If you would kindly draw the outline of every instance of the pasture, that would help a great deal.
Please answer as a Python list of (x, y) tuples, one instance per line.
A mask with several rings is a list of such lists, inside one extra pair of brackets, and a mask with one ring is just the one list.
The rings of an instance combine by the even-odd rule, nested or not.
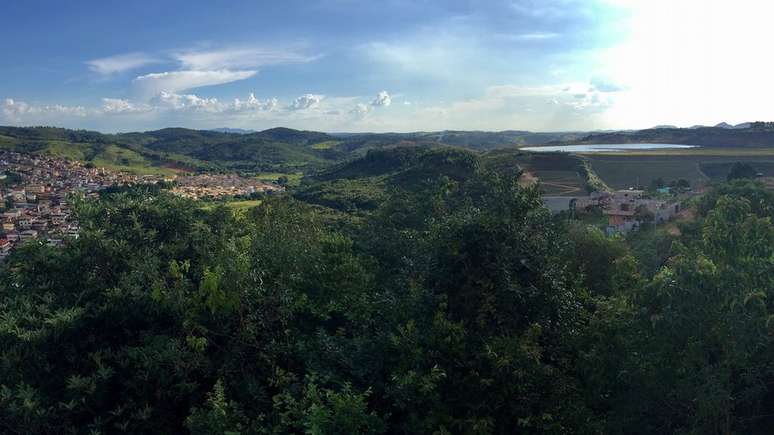
[(720, 149), (718, 150), (692, 150), (680, 152), (599, 154), (587, 154), (583, 156), (595, 173), (612, 188), (622, 189), (638, 185), (647, 186), (656, 178), (661, 178), (666, 182), (682, 178), (687, 180), (693, 185), (705, 184), (712, 181), (721, 181), (725, 179), (733, 162), (745, 162), (750, 164), (765, 176), (774, 176), (774, 155), (767, 149), (750, 152), (751, 150), (734, 150)]

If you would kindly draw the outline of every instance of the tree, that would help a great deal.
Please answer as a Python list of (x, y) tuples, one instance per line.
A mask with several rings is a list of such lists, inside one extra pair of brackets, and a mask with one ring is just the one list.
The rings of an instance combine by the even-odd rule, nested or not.
[(730, 181), (738, 179), (750, 179), (758, 177), (758, 173), (750, 164), (739, 162), (735, 162), (732, 166), (727, 176), (727, 181)]
[(656, 190), (662, 188), (666, 186), (666, 184), (663, 178), (662, 177), (658, 177), (658, 178), (652, 180), (650, 186), (650, 190)]

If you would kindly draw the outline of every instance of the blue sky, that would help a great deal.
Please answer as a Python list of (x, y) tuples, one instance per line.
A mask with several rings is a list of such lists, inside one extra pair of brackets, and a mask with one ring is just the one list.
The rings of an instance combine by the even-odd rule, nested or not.
[[(754, 0), (726, 1), (528, 0), (447, 1), (429, 0), (307, 0), (219, 2), (205, 1), (53, 1), (29, 0), (3, 3), (0, 38), (0, 125), (53, 125), (109, 131), (145, 130), (175, 125), (193, 128), (235, 127), (257, 129), (279, 126), (328, 131), (407, 131), (453, 129), (526, 129), (547, 131), (645, 127), (663, 123), (684, 124), (763, 119), (769, 114), (766, 85), (771, 68), (767, 60), (751, 60), (751, 54), (764, 45), (769, 26), (762, 19), (772, 8)], [(729, 55), (738, 68), (727, 66)]]

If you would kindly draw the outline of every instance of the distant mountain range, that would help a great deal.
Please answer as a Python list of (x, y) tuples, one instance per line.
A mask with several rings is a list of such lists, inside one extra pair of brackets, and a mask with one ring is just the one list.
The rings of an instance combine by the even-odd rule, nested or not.
[[(729, 124), (725, 122), (721, 122), (711, 127), (719, 128), (734, 129), (741, 129), (750, 128), (752, 122), (747, 122), (734, 125)], [(652, 128), (655, 129), (678, 129), (679, 127), (672, 125), (658, 125)], [(707, 128), (712, 126), (699, 125), (695, 125), (687, 128), (694, 129)]]
[(239, 134), (248, 134), (255, 133), (258, 131), (249, 129), (233, 128), (227, 128), (223, 127), (225, 128), (218, 128), (209, 130), (222, 133)]
[(477, 151), (485, 151), (548, 144), (635, 143), (667, 143), (697, 145), (708, 147), (774, 147), (774, 123), (755, 122), (735, 125), (724, 123), (711, 127), (678, 128), (667, 125), (645, 130), (547, 133), (511, 130), (497, 132), (452, 130), (431, 132), (395, 133), (327, 133), (280, 128), (257, 131), (227, 128), (212, 130), (195, 130), (180, 128), (169, 128), (153, 131), (113, 134), (48, 127), (0, 127), (0, 148), (57, 156), (89, 162), (105, 167), (144, 173), (202, 170), (235, 171), (248, 173), (265, 172), (311, 172), (364, 155), (368, 150), (388, 149), (405, 146), (433, 148), (454, 147)]
[(642, 130), (589, 133), (578, 140), (564, 141), (559, 141), (555, 144), (607, 144), (630, 143), (661, 143), (695, 145), (710, 147), (765, 147), (774, 146), (774, 123), (754, 122), (732, 125), (723, 122), (715, 126), (694, 126), (687, 128), (679, 128), (672, 126), (658, 126), (654, 128)]

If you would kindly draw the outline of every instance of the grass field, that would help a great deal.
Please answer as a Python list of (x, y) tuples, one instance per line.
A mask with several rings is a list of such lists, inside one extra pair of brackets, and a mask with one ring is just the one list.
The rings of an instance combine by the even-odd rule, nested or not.
[(574, 155), (563, 153), (529, 153), (511, 149), (491, 151), (484, 156), (485, 165), (504, 174), (515, 175), (520, 168), (525, 171), (524, 178), (536, 179), (540, 182), (541, 190), (544, 194), (565, 196), (586, 194), (586, 180), (583, 175), (582, 166), (583, 162), (580, 158)]
[(301, 172), (285, 173), (281, 172), (262, 172), (255, 175), (254, 177), (263, 182), (275, 182), (282, 176), (288, 177), (288, 184), (291, 186), (298, 186), (302, 177), (303, 177), (303, 173)]
[(233, 201), (212, 201), (204, 202), (201, 208), (205, 210), (210, 210), (221, 204), (225, 205), (229, 209), (236, 212), (243, 212), (257, 206), (263, 202), (260, 200), (235, 200)]
[(724, 180), (733, 162), (747, 162), (766, 176), (774, 176), (774, 150), (766, 149), (749, 150), (709, 149), (676, 151), (666, 150), (662, 152), (604, 154), (600, 153), (588, 154), (583, 156), (590, 164), (593, 171), (612, 188), (626, 188), (638, 185), (648, 186), (652, 180), (660, 177), (667, 182), (683, 178), (695, 185), (715, 181)]
[(114, 145), (108, 145), (104, 150), (95, 156), (92, 162), (96, 166), (118, 171), (124, 171), (139, 174), (148, 174), (169, 175), (177, 173), (173, 169), (155, 166), (152, 166), (148, 160), (138, 153), (125, 148), (121, 148)]
[(320, 150), (329, 149), (333, 147), (339, 143), (339, 141), (331, 140), (330, 141), (326, 141), (317, 143), (312, 145), (311, 148), (313, 149)]
[(87, 159), (87, 154), (89, 154), (92, 149), (91, 145), (87, 144), (73, 143), (61, 141), (48, 141), (46, 147), (39, 151), (39, 154), (61, 158), (67, 158), (73, 160), (78, 160), (83, 161)]
[(247, 210), (251, 208), (255, 207), (261, 204), (262, 200), (243, 200), (239, 201), (230, 201), (225, 203), (226, 207), (230, 209), (239, 211), (240, 210)]

